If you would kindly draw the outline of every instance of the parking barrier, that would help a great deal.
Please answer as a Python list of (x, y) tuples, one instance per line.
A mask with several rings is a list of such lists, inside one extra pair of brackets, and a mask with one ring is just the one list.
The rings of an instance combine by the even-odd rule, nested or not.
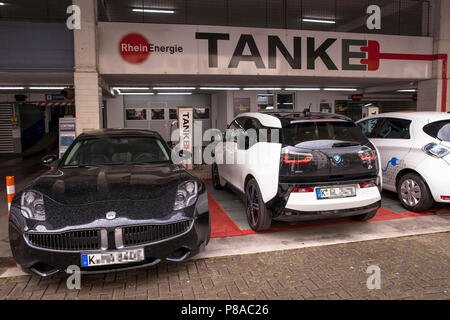
[(6, 185), (8, 205), (8, 216), (10, 215), (10, 211), (11, 203), (15, 194), (15, 187), (14, 176), (7, 176), (6, 179)]

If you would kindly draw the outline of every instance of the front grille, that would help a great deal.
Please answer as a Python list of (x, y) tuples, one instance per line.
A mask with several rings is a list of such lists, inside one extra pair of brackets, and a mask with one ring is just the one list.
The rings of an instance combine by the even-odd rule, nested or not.
[(169, 224), (159, 225), (145, 225), (125, 227), (122, 228), (123, 246), (131, 246), (141, 244), (154, 242), (170, 238), (181, 234), (185, 232), (189, 229), (192, 222), (191, 220), (187, 220), (183, 221)]
[(93, 250), (101, 248), (101, 237), (100, 230), (86, 230), (84, 231), (76, 231), (60, 233), (33, 233), (27, 234), (28, 241), (34, 246), (47, 249), (60, 250)]

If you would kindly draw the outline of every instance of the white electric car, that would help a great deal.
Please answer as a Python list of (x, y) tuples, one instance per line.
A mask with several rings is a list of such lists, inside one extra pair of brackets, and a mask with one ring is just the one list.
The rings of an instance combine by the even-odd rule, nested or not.
[(375, 148), (351, 119), (343, 116), (327, 113), (313, 113), (303, 112), (243, 113), (236, 117), (228, 127), (225, 140), (217, 145), (215, 150), (215, 162), (212, 167), (213, 184), (216, 189), (220, 189), (227, 185), (245, 200), (247, 219), (252, 229), (256, 231), (266, 230), (270, 227), (272, 220), (287, 221), (310, 220), (329, 218), (351, 217), (356, 220), (367, 220), (374, 217), (380, 205), (381, 174), (379, 159)]
[(398, 112), (394, 113), (385, 113), (368, 117), (356, 122), (363, 132), (378, 149), (380, 153), (384, 189), (397, 192), (399, 199), (406, 209), (418, 212), (426, 210), (432, 206), (434, 201), (444, 203), (450, 203), (450, 114), (441, 112)]

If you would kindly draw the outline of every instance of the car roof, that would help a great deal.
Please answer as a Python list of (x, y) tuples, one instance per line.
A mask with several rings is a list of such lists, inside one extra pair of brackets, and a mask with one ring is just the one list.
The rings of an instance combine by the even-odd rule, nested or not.
[(162, 138), (156, 131), (154, 131), (143, 129), (134, 129), (130, 128), (122, 129), (110, 128), (105, 129), (101, 129), (89, 131), (83, 133), (78, 136), (78, 139), (102, 138), (106, 137), (131, 136), (142, 136)]
[(358, 121), (370, 118), (389, 117), (405, 119), (410, 120), (416, 120), (418, 119), (424, 121), (436, 121), (441, 120), (450, 119), (450, 114), (445, 112), (422, 111), (406, 111), (402, 112), (392, 112), (382, 113), (375, 115), (369, 116)]
[(252, 117), (258, 119), (263, 126), (280, 128), (287, 125), (292, 123), (293, 121), (306, 120), (331, 120), (352, 121), (352, 119), (346, 116), (332, 113), (315, 112), (293, 111), (271, 111), (267, 112), (250, 112), (239, 114), (235, 119), (241, 117)]

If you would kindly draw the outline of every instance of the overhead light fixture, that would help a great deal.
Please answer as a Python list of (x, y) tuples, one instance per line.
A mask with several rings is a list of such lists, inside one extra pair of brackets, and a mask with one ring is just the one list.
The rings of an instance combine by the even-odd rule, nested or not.
[(119, 92), (119, 95), (154, 95), (154, 93), (150, 92)]
[(328, 91), (356, 91), (359, 89), (355, 88), (323, 88), (323, 90)]
[(195, 87), (153, 87), (153, 90), (195, 90)]
[(0, 6), (5, 6), (6, 4), (4, 2), (0, 2)]
[(286, 88), (283, 90), (292, 91), (318, 91), (322, 89), (318, 88), (312, 88), (305, 87), (301, 88)]
[(337, 22), (333, 20), (311, 19), (312, 18), (303, 18), (302, 21), (305, 22), (319, 23), (330, 24), (334, 24)]
[(240, 88), (234, 87), (200, 87), (200, 90), (240, 90)]
[(161, 95), (190, 95), (193, 93), (189, 92), (159, 92), (156, 94)]
[(0, 87), (0, 90), (21, 90), (25, 89), (25, 87)]
[(414, 89), (399, 89), (401, 90), (397, 90), (397, 92), (415, 92), (418, 90)]
[(114, 90), (148, 90), (151, 88), (147, 87), (113, 87)]
[(155, 13), (172, 14), (176, 12), (173, 10), (153, 9), (132, 9), (133, 12), (153, 13)]
[(372, 104), (373, 103), (368, 103), (364, 105), (362, 106), (364, 107), (371, 106)]
[(243, 90), (247, 90), (248, 91), (252, 90), (263, 91), (265, 90), (270, 91), (277, 91), (282, 89), (280, 88), (243, 88)]
[(50, 86), (33, 86), (28, 88), (31, 90), (61, 90), (67, 88), (64, 86), (54, 86), (56, 87)]

